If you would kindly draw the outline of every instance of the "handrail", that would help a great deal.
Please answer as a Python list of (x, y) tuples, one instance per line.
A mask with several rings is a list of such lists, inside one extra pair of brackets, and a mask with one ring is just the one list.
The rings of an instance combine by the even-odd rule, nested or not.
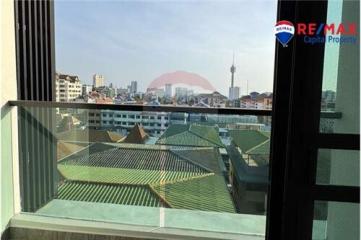
[(272, 110), (251, 109), (235, 108), (217, 108), (195, 107), (171, 106), (162, 105), (160, 106), (152, 106), (136, 104), (104, 104), (88, 103), (66, 102), (35, 101), (15, 100), (17, 101), (10, 101), (8, 102), (10, 106), (27, 107), (33, 107), (56, 108), (64, 108), (87, 109), (109, 110), (128, 111), (134, 111), (157, 112), (175, 112), (198, 113), (216, 114), (229, 115), (248, 115), (267, 116), (271, 116)]
[[(268, 116), (272, 115), (272, 109), (255, 109), (233, 108), (214, 108), (198, 107), (170, 106), (165, 105), (157, 106), (152, 106), (136, 104), (105, 104), (89, 103), (67, 102), (34, 101), (17, 100), (15, 101), (10, 101), (8, 102), (10, 106), (27, 107), (61, 108), (88, 109), (110, 110), (127, 111), (133, 111), (156, 112), (176, 112), (199, 113), (211, 114), (234, 115), (245, 115)], [(322, 111), (320, 115), (321, 118), (334, 119), (342, 119), (342, 112)]]

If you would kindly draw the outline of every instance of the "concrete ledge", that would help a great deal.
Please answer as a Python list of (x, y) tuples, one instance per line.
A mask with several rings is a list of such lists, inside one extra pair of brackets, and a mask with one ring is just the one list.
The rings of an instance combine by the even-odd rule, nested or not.
[(40, 216), (33, 214), (27, 214), (23, 213), (15, 216), (11, 219), (10, 228), (34, 229), (58, 232), (77, 233), (95, 235), (114, 236), (118, 236), (131, 238), (152, 239), (173, 239), (177, 240), (186, 239), (231, 239), (254, 240), (264, 239), (264, 237), (235, 234), (188, 230), (169, 228), (156, 228), (148, 226), (139, 226), (93, 221), (68, 219), (51, 217)]

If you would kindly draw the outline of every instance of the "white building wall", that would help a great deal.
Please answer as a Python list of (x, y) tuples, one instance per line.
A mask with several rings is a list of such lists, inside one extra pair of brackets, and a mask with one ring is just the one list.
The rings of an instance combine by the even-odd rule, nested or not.
[(155, 136), (159, 136), (166, 130), (169, 125), (169, 113), (156, 113), (134, 112), (130, 112), (106, 110), (101, 110), (101, 127), (108, 128), (122, 128), (130, 130), (133, 126), (137, 123), (142, 126), (145, 130)]
[(77, 98), (82, 95), (82, 84), (78, 81), (74, 81), (63, 79), (56, 78), (56, 101), (59, 102), (68, 102), (73, 100)]

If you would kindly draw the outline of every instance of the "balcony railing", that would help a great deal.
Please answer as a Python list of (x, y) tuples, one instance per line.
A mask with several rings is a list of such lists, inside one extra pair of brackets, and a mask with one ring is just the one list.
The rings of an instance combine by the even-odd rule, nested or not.
[[(157, 228), (170, 228), (223, 233), (234, 237), (240, 234), (262, 238), (264, 236), (267, 206), (268, 175), (271, 121), (272, 110), (228, 108), (209, 108), (165, 106), (121, 105), (22, 101), (10, 101), (9, 105), (18, 107), (19, 157), (21, 205), (23, 212), (31, 212), (41, 216), (80, 219), (146, 226)], [(166, 130), (162, 131), (156, 126), (143, 126), (139, 119), (127, 119), (133, 127), (118, 125), (114, 119), (112, 124), (102, 125), (102, 112), (114, 111), (113, 117), (122, 116), (127, 112), (142, 112), (142, 116), (169, 113)], [(336, 119), (341, 117), (340, 113), (325, 112), (321, 114), (324, 118)], [(324, 215), (320, 208), (320, 216), (315, 219), (322, 222)], [(94, 118), (99, 119), (98, 123), (89, 123)], [(164, 121), (155, 117), (154, 121)], [(107, 122), (112, 117), (106, 116)], [(94, 112), (101, 113), (97, 117)]]

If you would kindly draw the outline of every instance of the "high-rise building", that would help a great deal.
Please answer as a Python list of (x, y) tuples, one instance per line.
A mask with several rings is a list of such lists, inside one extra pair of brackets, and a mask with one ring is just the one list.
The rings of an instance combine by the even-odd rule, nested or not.
[(95, 74), (93, 76), (93, 84), (95, 88), (103, 86), (105, 86), (105, 79), (103, 75)]
[(229, 100), (235, 100), (239, 98), (239, 94), (240, 90), (239, 87), (234, 87), (234, 76), (236, 69), (235, 65), (234, 64), (234, 55), (233, 57), (233, 61), (232, 65), (230, 69), (231, 73), (231, 85), (229, 89)]
[(133, 94), (137, 93), (137, 81), (131, 81), (130, 89), (130, 93)]
[(125, 95), (127, 92), (128, 91), (127, 88), (117, 88), (117, 92), (116, 90), (117, 95)]
[(234, 74), (236, 70), (236, 68), (234, 64), (234, 54), (233, 57), (233, 61), (232, 65), (230, 69), (231, 73), (231, 88), (235, 87), (234, 86)]
[(188, 89), (186, 88), (181, 87), (177, 87), (176, 86), (175, 91), (176, 98), (187, 97), (188, 91)]
[(165, 96), (168, 97), (172, 97), (172, 84), (165, 84)]
[(230, 87), (229, 90), (229, 100), (232, 100), (230, 101), (238, 99), (240, 94), (240, 88), (238, 87)]
[(79, 80), (78, 76), (73, 75), (61, 74), (57, 73), (56, 76), (56, 101), (59, 102), (66, 102), (71, 101), (77, 98), (82, 95), (82, 85)]

